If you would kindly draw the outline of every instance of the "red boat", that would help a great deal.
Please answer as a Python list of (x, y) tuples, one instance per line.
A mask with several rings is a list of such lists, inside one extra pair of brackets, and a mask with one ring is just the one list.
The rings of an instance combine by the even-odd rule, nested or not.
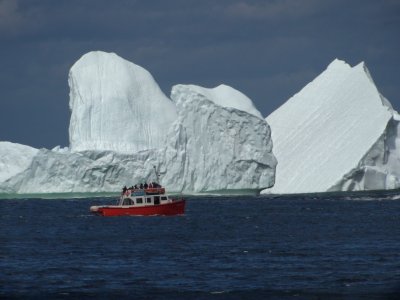
[(183, 215), (185, 207), (185, 199), (174, 199), (165, 194), (165, 189), (162, 187), (155, 188), (126, 190), (121, 196), (117, 205), (93, 206), (89, 208), (91, 212), (104, 216), (123, 216), (127, 215), (134, 216), (145, 216), (164, 215), (168, 216), (175, 215)]

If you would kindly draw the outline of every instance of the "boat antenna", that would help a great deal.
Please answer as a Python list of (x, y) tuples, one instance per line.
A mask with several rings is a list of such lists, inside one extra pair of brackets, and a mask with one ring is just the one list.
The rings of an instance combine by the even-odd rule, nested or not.
[(157, 183), (160, 183), (160, 174), (161, 173), (157, 172), (157, 169), (155, 165), (153, 165), (153, 168), (157, 179)]

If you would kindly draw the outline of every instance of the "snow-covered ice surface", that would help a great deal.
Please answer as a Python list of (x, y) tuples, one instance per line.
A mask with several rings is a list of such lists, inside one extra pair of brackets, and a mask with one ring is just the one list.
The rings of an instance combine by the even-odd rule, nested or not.
[[(351, 67), (341, 60), (334, 60), (325, 71), (265, 119), (271, 125), (274, 153), (278, 161), (276, 173), (275, 186), (262, 192), (283, 193), (297, 193), (320, 192), (331, 190), (349, 190), (372, 189), (376, 187), (389, 188), (396, 185), (394, 176), (386, 174), (388, 169), (395, 169), (399, 172), (398, 165), (398, 140), (397, 121), (390, 125), (394, 111), (390, 108), (387, 100), (380, 95), (364, 63)], [(383, 141), (388, 134), (392, 137), (387, 150), (393, 154), (390, 162), (383, 158), (377, 157), (385, 155)], [(387, 167), (383, 168), (375, 165), (380, 162)], [(389, 134), (386, 128), (392, 128)]]
[(94, 150), (98, 151), (111, 150), (121, 153), (132, 153), (142, 150), (162, 147), (165, 141), (165, 137), (171, 124), (176, 118), (176, 110), (174, 105), (162, 92), (150, 73), (143, 68), (120, 57), (113, 53), (107, 53), (99, 51), (86, 53), (72, 67), (69, 74), (71, 120), (69, 130), (71, 151), (77, 151)]
[(222, 84), (214, 88), (205, 88), (200, 86), (194, 85), (187, 85), (192, 91), (204, 96), (204, 97), (218, 105), (224, 107), (236, 108), (236, 109), (244, 111), (254, 115), (260, 118), (262, 118), (261, 114), (254, 105), (251, 99), (249, 98), (241, 92), (227, 85)]
[(177, 85), (172, 88), (171, 97), (176, 104), (178, 113), (178, 120), (174, 125), (168, 139), (169, 143), (165, 153), (165, 176), (162, 182), (169, 188), (186, 192), (198, 192), (232, 190), (257, 189), (273, 185), (276, 162), (272, 149), (269, 126), (263, 119), (241, 110), (217, 105), (218, 101), (212, 98), (213, 94), (204, 93), (204, 89), (190, 85)]
[(29, 166), (34, 156), (37, 154), (38, 150), (29, 146), (8, 142), (0, 142), (0, 183), (10, 178), (24, 170)]

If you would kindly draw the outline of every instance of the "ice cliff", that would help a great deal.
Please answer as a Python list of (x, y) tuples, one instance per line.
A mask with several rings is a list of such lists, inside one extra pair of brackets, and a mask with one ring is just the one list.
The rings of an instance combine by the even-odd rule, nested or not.
[(378, 91), (364, 63), (351, 67), (343, 61), (334, 60), (327, 69), (279, 108), (266, 118), (271, 127), (274, 152), (278, 162), (274, 187), (263, 192), (282, 193), (299, 193), (347, 190), (382, 189), (399, 187), (399, 143), (398, 118), (388, 102)]
[(115, 54), (98, 51), (86, 54), (79, 59), (72, 67), (69, 73), (70, 99), (71, 118), (69, 127), (70, 145), (71, 150), (76, 151), (94, 150), (98, 151), (111, 150), (120, 153), (132, 153), (142, 150), (162, 147), (165, 136), (172, 123), (176, 118), (176, 110), (174, 105), (162, 92), (150, 73), (141, 67), (123, 59)]
[[(172, 186), (183, 191), (197, 191), (195, 192), (252, 189), (256, 190), (266, 186), (273, 186), (276, 162), (272, 149), (269, 126), (263, 119), (253, 115), (259, 115), (250, 101), (241, 97), (237, 98), (228, 98), (239, 108), (244, 100), (245, 110), (250, 109), (253, 114), (235, 108), (218, 105), (223, 99), (220, 94), (209, 93), (209, 90), (194, 85), (177, 85), (172, 88), (171, 96), (177, 107), (178, 119), (171, 131), (168, 140), (168, 146), (165, 152), (165, 166), (166, 174), (163, 182), (168, 186)], [(235, 91), (231, 87), (229, 91)]]
[[(248, 98), (233, 88), (222, 85), (214, 89), (208, 89), (196, 86), (174, 86), (171, 96), (174, 103), (163, 94), (151, 75), (144, 69), (113, 54), (101, 52), (92, 52), (85, 55), (73, 65), (69, 74), (71, 119), (70, 126), (70, 147), (62, 149), (57, 147), (52, 150), (42, 149), (23, 154), (24, 147), (15, 156), (24, 156), (26, 161), (10, 165), (8, 160), (3, 162), (14, 169), (4, 172), (1, 168), (0, 192), (15, 193), (116, 192), (126, 185), (156, 180), (153, 165), (162, 172), (162, 183), (170, 191), (191, 193), (216, 191), (247, 190), (256, 191), (273, 185), (276, 161), (273, 155), (269, 126)], [(4, 146), (0, 145), (0, 151), (8, 151)]]

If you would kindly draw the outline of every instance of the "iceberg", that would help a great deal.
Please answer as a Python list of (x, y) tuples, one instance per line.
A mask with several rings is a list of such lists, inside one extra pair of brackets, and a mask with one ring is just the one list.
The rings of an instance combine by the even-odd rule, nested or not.
[(361, 63), (354, 67), (336, 59), (330, 64), (326, 70), (280, 107), (266, 118), (271, 127), (274, 146), (274, 153), (278, 161), (276, 172), (275, 185), (271, 188), (263, 191), (263, 193), (303, 193), (347, 190), (387, 189), (399, 187), (399, 157), (398, 150), (399, 142), (397, 114), (386, 99), (379, 93), (365, 64)]
[(0, 183), (5, 181), (26, 169), (30, 164), (33, 158), (39, 150), (28, 146), (15, 143), (7, 142), (0, 142)]
[[(242, 107), (252, 113), (234, 108), (218, 93), (210, 93), (210, 90), (191, 85), (177, 85), (172, 88), (171, 97), (177, 106), (178, 118), (169, 135), (169, 143), (165, 153), (165, 176), (163, 183), (172, 189), (187, 192), (229, 191), (250, 189), (257, 190), (274, 185), (274, 177), (276, 160), (272, 152), (272, 145), (269, 126), (260, 116), (255, 109), (251, 101), (241, 96), (228, 98), (233, 106)], [(233, 89), (224, 87), (224, 90), (235, 93)], [(224, 106), (217, 105), (224, 101)], [(240, 102), (244, 100), (244, 105)]]
[(157, 159), (156, 151), (143, 151), (133, 154), (123, 154), (112, 151), (87, 151), (77, 152), (40, 149), (34, 157), (28, 167), (5, 182), (0, 183), (0, 192), (25, 194), (36, 193), (82, 193), (117, 192), (125, 185), (131, 185), (135, 182), (143, 182), (146, 178), (156, 179), (153, 169), (153, 165), (157, 163)]
[[(124, 186), (156, 180), (155, 169), (162, 173), (161, 182), (169, 191), (191, 193), (222, 191), (258, 191), (273, 185), (276, 161), (273, 155), (270, 128), (249, 98), (233, 88), (223, 85), (211, 90), (196, 86), (175, 86), (171, 92), (172, 101), (164, 95), (148, 71), (111, 53), (92, 52), (85, 55), (73, 65), (69, 74), (71, 119), (70, 124), (70, 146), (66, 148), (55, 147), (51, 150), (44, 149), (34, 150), (22, 145), (14, 157), (24, 156), (24, 160), (12, 166), (9, 159), (0, 162), (7, 166), (7, 171), (0, 169), (0, 192), (25, 194), (32, 193), (64, 193), (117, 192)], [(7, 144), (0, 144), (0, 153), (9, 151)]]
[(206, 88), (194, 85), (175, 85), (168, 99), (148, 71), (111, 53), (97, 51), (86, 54), (73, 65), (69, 74), (71, 119), (70, 124), (70, 146), (64, 148), (42, 149), (6, 142), (0, 142), (0, 193), (66, 193), (115, 192), (125, 185), (156, 180), (155, 168), (161, 175), (161, 183), (171, 192), (196, 193), (220, 193), (253, 192), (263, 189), (263, 193), (303, 193), (333, 191), (347, 191), (400, 188), (400, 116), (378, 91), (365, 64), (361, 63), (354, 67), (335, 59), (325, 71), (265, 119), (246, 95), (225, 84), (213, 88)]
[(177, 115), (175, 106), (163, 93), (152, 76), (147, 70), (112, 53), (97, 51), (85, 54), (73, 65), (69, 72), (70, 100), (69, 104), (71, 111), (71, 116), (69, 129), (70, 149), (74, 151), (84, 151), (88, 150), (103, 151), (110, 150), (120, 153), (133, 153), (138, 151), (162, 147), (167, 133)]

